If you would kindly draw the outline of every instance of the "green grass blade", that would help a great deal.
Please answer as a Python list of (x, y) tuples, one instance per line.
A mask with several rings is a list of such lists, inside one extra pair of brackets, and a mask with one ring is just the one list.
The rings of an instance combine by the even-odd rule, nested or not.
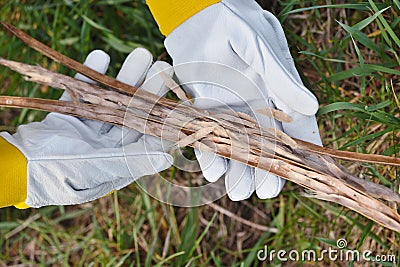
[[(355, 39), (366, 47), (378, 53), (380, 52), (380, 50), (378, 46), (369, 39), (367, 35), (364, 34), (359, 30), (354, 27), (349, 26), (340, 22), (341, 21), (337, 21), (342, 28), (346, 30), (354, 39), (353, 40), (353, 44), (354, 43), (356, 42), (354, 40)], [(360, 52), (358, 48), (355, 43), (356, 51), (357, 50), (358, 50), (357, 54), (359, 55), (360, 62), (362, 64), (364, 64), (364, 60), (362, 59), (362, 63), (360, 57), (363, 58), (359, 54)]]
[[(335, 8), (340, 9), (352, 9), (359, 10), (368, 11), (368, 6), (370, 5), (366, 2), (361, 2), (363, 3), (353, 4), (337, 4), (323, 5), (319, 5), (292, 10), (284, 14), (285, 15), (299, 13), (306, 11), (314, 10), (319, 9)], [(377, 6), (382, 6), (382, 4), (378, 4)]]
[(352, 26), (354, 28), (360, 31), (369, 25), (377, 19), (379, 15), (380, 15), (387, 10), (391, 8), (390, 6), (387, 7), (381, 10), (378, 10), (380, 11), (373, 14), (373, 15), (367, 18)]
[[(400, 48), (400, 40), (396, 34), (385, 19), (381, 13), (378, 17), (384, 28), (388, 33), (399, 48)], [(368, 0), (371, 6), (376, 13), (380, 12), (376, 4), (372, 0)]]

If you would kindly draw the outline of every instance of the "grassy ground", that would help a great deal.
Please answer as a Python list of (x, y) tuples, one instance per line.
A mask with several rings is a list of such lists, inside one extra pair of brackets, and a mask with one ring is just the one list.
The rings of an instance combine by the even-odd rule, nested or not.
[[(158, 202), (144, 193), (134, 184), (112, 195), (87, 204), (71, 207), (50, 207), (20, 211), (13, 208), (5, 208), (0, 211), (0, 266), (16, 265), (138, 266), (305, 266), (373, 266), (373, 262), (354, 262), (325, 260), (318, 262), (281, 262), (276, 258), (271, 262), (257, 260), (257, 252), (267, 244), (269, 250), (312, 250), (335, 249), (337, 239), (346, 238), (348, 250), (371, 250), (373, 255), (396, 255), (396, 261), (400, 262), (399, 235), (383, 228), (355, 213), (337, 205), (302, 197), (299, 186), (288, 183), (278, 198), (267, 200), (251, 199), (237, 203), (225, 197), (210, 205), (196, 208), (178, 208)], [(275, 13), (283, 24), (299, 70), (307, 86), (319, 97), (321, 107), (317, 118), (325, 147), (355, 151), (399, 156), (400, 66), (400, 5), (400, 1), (324, 1), (320, 0), (292, 1), (261, 1), (264, 6)], [(114, 76), (127, 53), (139, 45), (148, 48), (155, 57), (163, 52), (162, 37), (143, 1), (119, 0), (89, 1), (0, 1), (0, 18), (13, 24), (62, 53), (81, 61), (90, 50), (97, 48), (107, 51), (111, 56), (112, 62), (109, 74)], [(0, 56), (25, 62), (38, 64), (68, 74), (73, 73), (41, 56), (7, 35), (0, 33)], [(0, 75), (0, 94), (57, 98), (62, 92), (21, 81), (21, 77), (1, 68)], [(398, 191), (400, 180), (399, 169), (368, 164), (342, 162), (350, 171), (366, 179), (381, 183)], [(17, 125), (42, 119), (45, 114), (37, 111), (2, 109), (0, 115), (0, 130), (14, 131)], [(178, 181), (198, 178), (198, 174), (188, 174), (172, 168), (163, 174)], [(397, 266), (389, 262), (384, 266)]]

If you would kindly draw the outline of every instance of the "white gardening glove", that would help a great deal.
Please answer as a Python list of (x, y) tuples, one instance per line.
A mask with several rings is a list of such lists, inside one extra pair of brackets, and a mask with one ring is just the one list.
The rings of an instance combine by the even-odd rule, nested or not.
[[(140, 177), (156, 173), (169, 167), (173, 161), (170, 155), (163, 152), (160, 139), (147, 136), (145, 141), (138, 132), (127, 130), (118, 127), (103, 123), (55, 113), (51, 113), (41, 122), (35, 122), (20, 126), (15, 134), (2, 133), (1, 136), (20, 150), (26, 158), (28, 163), (28, 188), (26, 204), (31, 207), (39, 207), (47, 205), (66, 205), (84, 203), (101, 197), (114, 190), (120, 189), (128, 185)], [(145, 79), (147, 74), (151, 77), (157, 71), (162, 70), (172, 76), (171, 66), (164, 62), (156, 62), (152, 67), (152, 56), (147, 50), (140, 48), (132, 52), (125, 61), (117, 77), (120, 81), (139, 87)], [(89, 54), (84, 65), (103, 73), (107, 70), (109, 62), (109, 56), (102, 51), (96, 50)], [(162, 79), (157, 77), (151, 79), (144, 89), (160, 95), (164, 94), (167, 90)], [(93, 82), (80, 74), (76, 74), (76, 78), (89, 82)], [(66, 100), (70, 99), (69, 95), (64, 93), (61, 99)]]
[[(318, 106), (317, 98), (304, 86), (294, 65), (283, 30), (278, 20), (270, 13), (264, 10), (253, 0), (223, 0), (219, 3), (209, 6), (184, 22), (168, 35), (165, 41), (165, 46), (172, 58), (176, 75), (195, 100), (195, 106), (202, 108), (213, 108), (225, 104), (237, 111), (243, 111), (255, 117), (261, 126), (281, 128), (284, 132), (293, 137), (321, 145), (321, 141), (315, 117)], [(211, 182), (215, 181), (225, 173), (225, 183), (229, 197), (233, 200), (247, 199), (256, 190), (257, 196), (264, 199), (277, 196), (283, 187), (285, 180), (259, 169), (254, 169), (232, 160), (228, 161), (211, 153), (195, 151), (205, 178)], [(254, 111), (268, 106), (274, 107), (290, 115), (293, 120), (291, 123), (277, 123), (273, 120)]]

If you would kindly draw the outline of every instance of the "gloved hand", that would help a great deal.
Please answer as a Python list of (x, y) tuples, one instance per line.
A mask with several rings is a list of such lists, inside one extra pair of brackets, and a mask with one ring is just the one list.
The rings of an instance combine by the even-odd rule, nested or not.
[[(204, 9), (181, 24), (168, 35), (165, 41), (165, 46), (172, 58), (175, 72), (180, 81), (195, 100), (195, 106), (202, 108), (213, 108), (225, 104), (237, 111), (245, 112), (254, 116), (263, 127), (275, 127), (281, 129), (290, 136), (322, 145), (315, 117), (318, 106), (317, 99), (303, 84), (293, 62), (283, 30), (278, 20), (270, 13), (263, 10), (254, 0), (223, 0)], [(210, 182), (214, 182), (225, 173), (225, 183), (229, 197), (233, 200), (247, 199), (255, 190), (258, 197), (265, 199), (275, 197), (280, 193), (285, 180), (259, 169), (254, 169), (237, 162), (218, 157), (211, 153), (196, 151), (197, 158), (205, 178)], [(255, 111), (270, 106), (289, 114), (293, 121), (279, 123)]]
[[(162, 151), (161, 140), (146, 135), (146, 140), (137, 132), (103, 123), (55, 113), (51, 113), (41, 122), (35, 122), (20, 126), (15, 134), (2, 133), (1, 136), (23, 153), (28, 163), (28, 181), (26, 205), (30, 207), (39, 207), (47, 205), (66, 205), (84, 203), (101, 197), (112, 191), (123, 188), (142, 176), (156, 173), (169, 167), (173, 161), (170, 155)], [(156, 62), (152, 67), (152, 56), (147, 50), (140, 48), (133, 51), (126, 59), (117, 77), (121, 81), (136, 86), (140, 86), (146, 78), (154, 75), (156, 71), (163, 70), (172, 76), (171, 66), (164, 62)], [(103, 73), (108, 69), (109, 57), (104, 51), (96, 50), (88, 55), (85, 64), (91, 68)], [(150, 83), (144, 83), (142, 89), (147, 90), (160, 95), (165, 94), (167, 90), (162, 79), (158, 77), (152, 78)], [(76, 78), (89, 82), (93, 82), (80, 74), (76, 74)], [(70, 96), (65, 92), (60, 100), (69, 100)]]

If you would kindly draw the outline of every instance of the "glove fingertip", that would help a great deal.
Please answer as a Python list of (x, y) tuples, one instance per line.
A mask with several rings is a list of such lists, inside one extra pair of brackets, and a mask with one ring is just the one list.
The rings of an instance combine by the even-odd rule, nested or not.
[(247, 199), (251, 196), (255, 189), (254, 176), (254, 169), (248, 166), (236, 161), (230, 161), (227, 173), (225, 177), (226, 191), (227, 189), (228, 197), (233, 201), (239, 201)]
[(303, 92), (307, 95), (302, 99), (300, 99), (301, 106), (299, 108), (299, 112), (307, 116), (312, 116), (316, 114), (319, 108), (319, 104), (317, 98), (309, 92), (308, 92), (304, 90), (308, 90), (308, 89), (304, 87)]
[(211, 183), (215, 182), (226, 173), (228, 167), (227, 166), (227, 162), (224, 158), (220, 157), (215, 154), (207, 152), (202, 151), (195, 149), (195, 153), (204, 177), (207, 181)]
[(90, 52), (85, 61), (84, 64), (90, 67), (95, 69), (99, 72), (104, 73), (107, 69), (110, 62), (110, 57), (107, 53), (102, 50), (97, 49)]
[[(174, 73), (174, 70), (172, 66), (168, 63), (164, 61), (156, 61), (151, 68), (152, 69), (156, 69), (154, 70), (158, 72), (160, 71), (164, 71), (168, 76), (172, 77)], [(151, 70), (149, 70), (150, 75), (151, 74)]]
[(118, 80), (127, 84), (134, 86), (138, 86), (143, 83), (146, 74), (150, 67), (152, 63), (153, 58), (151, 53), (147, 49), (143, 48), (137, 48), (131, 52), (127, 57), (124, 62), (116, 78)]
[(270, 199), (278, 196), (282, 189), (285, 183), (285, 180), (277, 176), (263, 170), (260, 170), (256, 169), (256, 194), (258, 198), (263, 199)]
[(216, 166), (218, 167), (218, 169), (216, 168), (212, 169), (208, 168), (206, 169), (202, 169), (202, 172), (204, 177), (208, 182), (213, 183), (219, 180), (223, 175), (226, 171), (226, 168), (219, 168), (221, 166)]
[(149, 70), (146, 76), (145, 82), (142, 84), (141, 88), (146, 91), (157, 95), (162, 96), (166, 94), (169, 90), (170, 89), (166, 86), (166, 82), (160, 74), (161, 71), (165, 73), (167, 76), (172, 77), (174, 73), (174, 69), (173, 68), (169, 63), (162, 61), (156, 61)]
[[(89, 53), (84, 62), (84, 65), (100, 73), (104, 74), (106, 71), (109, 65), (110, 61), (110, 57), (108, 54), (101, 50), (94, 50), (90, 53)], [(79, 73), (78, 72), (75, 76), (76, 79), (86, 82), (91, 83), (95, 83), (94, 81), (87, 77)]]

